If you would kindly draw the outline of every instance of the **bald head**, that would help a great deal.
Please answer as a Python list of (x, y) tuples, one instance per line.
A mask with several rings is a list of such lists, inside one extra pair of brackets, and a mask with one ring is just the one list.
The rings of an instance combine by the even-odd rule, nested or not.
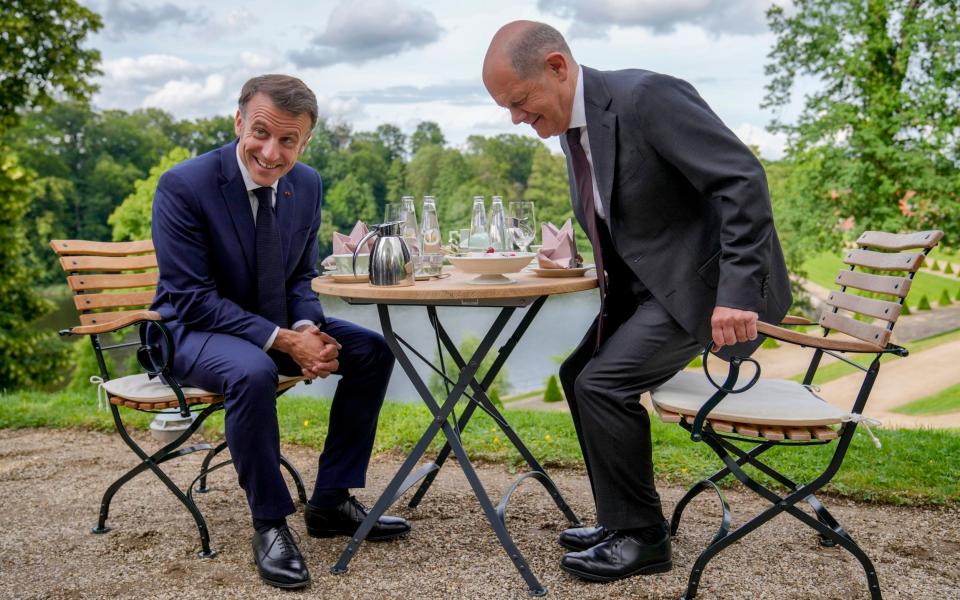
[(528, 21), (514, 21), (500, 28), (493, 37), (484, 60), (482, 77), (485, 86), (493, 99), (501, 106), (508, 109), (515, 124), (527, 123), (543, 138), (562, 134), (569, 126), (579, 70), (563, 37), (556, 29), (543, 23)]
[(520, 20), (506, 24), (497, 31), (490, 44), (484, 62), (484, 76), (491, 70), (499, 68), (509, 67), (515, 74), (524, 79), (529, 79), (537, 76), (543, 71), (545, 58), (552, 53), (562, 53), (570, 63), (574, 63), (571, 51), (561, 33), (550, 25), (533, 21)]

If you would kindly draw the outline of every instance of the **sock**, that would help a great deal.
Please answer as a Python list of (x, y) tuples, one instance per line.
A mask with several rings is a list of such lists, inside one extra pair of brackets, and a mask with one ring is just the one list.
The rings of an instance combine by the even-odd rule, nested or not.
[(253, 519), (253, 527), (257, 532), (262, 533), (271, 528), (278, 527), (286, 526), (286, 520), (284, 516), (278, 519), (259, 519), (255, 517)]
[(666, 523), (661, 523), (651, 526), (626, 530), (622, 532), (642, 541), (647, 544), (652, 545), (661, 542), (668, 532)]
[(333, 508), (341, 504), (349, 498), (349, 491), (345, 488), (316, 488), (313, 493), (309, 502), (312, 506), (319, 508)]

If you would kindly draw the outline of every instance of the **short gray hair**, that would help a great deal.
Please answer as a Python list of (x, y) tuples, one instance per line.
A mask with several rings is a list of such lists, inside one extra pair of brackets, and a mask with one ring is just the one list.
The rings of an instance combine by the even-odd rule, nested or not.
[(544, 23), (534, 23), (518, 34), (508, 50), (508, 54), (514, 71), (523, 78), (530, 78), (538, 74), (543, 69), (543, 60), (546, 55), (553, 52), (560, 52), (572, 59), (572, 54), (562, 34), (551, 26)]
[(241, 91), (238, 104), (241, 114), (245, 115), (245, 107), (252, 97), (258, 93), (264, 93), (276, 107), (296, 116), (308, 114), (311, 121), (310, 130), (312, 131), (318, 120), (318, 106), (316, 96), (302, 80), (288, 75), (278, 74), (268, 74), (255, 77), (246, 82)]

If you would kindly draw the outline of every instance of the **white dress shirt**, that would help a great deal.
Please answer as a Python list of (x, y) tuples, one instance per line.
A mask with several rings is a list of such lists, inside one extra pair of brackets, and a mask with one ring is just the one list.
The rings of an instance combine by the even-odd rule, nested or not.
[[(259, 206), (259, 201), (253, 190), (263, 187), (253, 181), (246, 166), (241, 159), (240, 152), (240, 147), (238, 143), (237, 150), (237, 158), (238, 164), (247, 192), (253, 216), (255, 224)], [(278, 325), (263, 347), (263, 350), (266, 351), (271, 348), (279, 332), (280, 328)], [(296, 329), (304, 324), (315, 325), (314, 321), (308, 320), (299, 320), (292, 325), (291, 329)], [(277, 181), (274, 181), (270, 187), (273, 191), (272, 196), (272, 202), (274, 209), (276, 205)]]
[(593, 191), (593, 197), (596, 214), (602, 220), (606, 221), (601, 195), (598, 188), (596, 173), (593, 163), (589, 140), (585, 109), (583, 74), (582, 66), (578, 66), (577, 82), (573, 103), (569, 128), (579, 128), (581, 133), (580, 138), (590, 169)]

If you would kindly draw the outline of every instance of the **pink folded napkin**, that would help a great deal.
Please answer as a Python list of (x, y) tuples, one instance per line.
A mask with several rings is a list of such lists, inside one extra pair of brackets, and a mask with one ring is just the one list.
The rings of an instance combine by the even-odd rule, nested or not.
[[(344, 254), (352, 254), (360, 241), (369, 231), (367, 226), (363, 221), (358, 220), (349, 235), (345, 235), (338, 232), (334, 232), (332, 242), (333, 255)], [(321, 264), (326, 267), (335, 267), (335, 261), (332, 255), (323, 260)], [(367, 254), (371, 252), (375, 239), (371, 238), (366, 244), (366, 248), (360, 252), (363, 254)]]
[(577, 253), (574, 232), (571, 220), (569, 218), (560, 229), (551, 223), (545, 221), (542, 225), (542, 248), (538, 251), (537, 256), (539, 267), (544, 269), (567, 268), (576, 267), (579, 258)]
[[(358, 220), (349, 235), (345, 235), (338, 232), (333, 232), (333, 254), (352, 254), (360, 241), (369, 231), (367, 225), (362, 221)], [(361, 253), (369, 253), (372, 249), (375, 240), (372, 237), (367, 243), (366, 251), (361, 250)]]

